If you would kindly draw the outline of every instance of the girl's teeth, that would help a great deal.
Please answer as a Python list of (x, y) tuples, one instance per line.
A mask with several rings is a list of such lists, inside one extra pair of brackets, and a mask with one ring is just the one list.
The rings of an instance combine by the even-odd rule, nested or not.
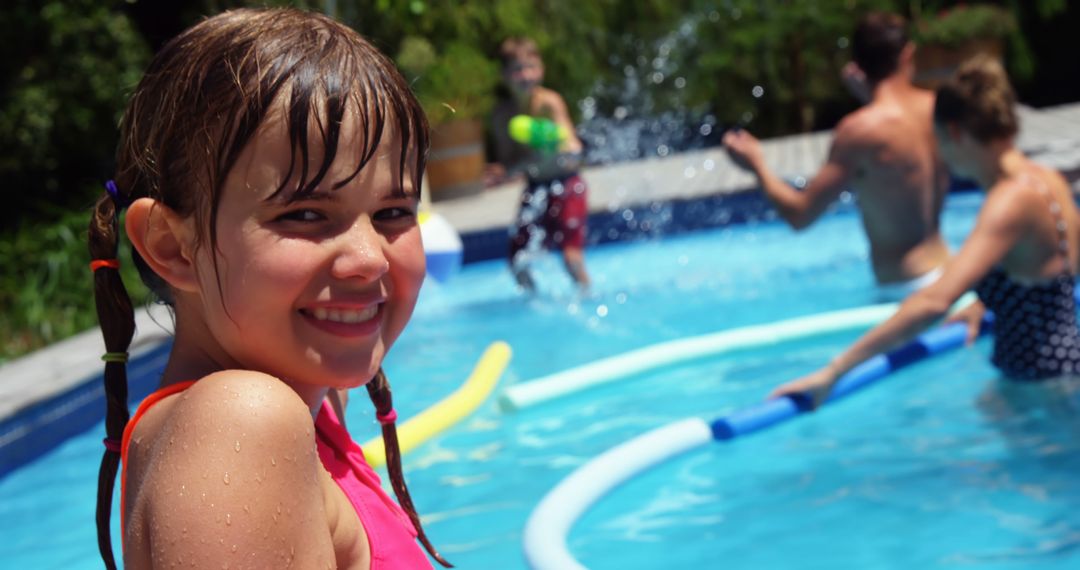
[(329, 309), (320, 307), (313, 310), (311, 313), (317, 320), (325, 320), (350, 324), (354, 324), (366, 321), (374, 316), (377, 310), (377, 306), (372, 306), (361, 310), (350, 310), (334, 308)]

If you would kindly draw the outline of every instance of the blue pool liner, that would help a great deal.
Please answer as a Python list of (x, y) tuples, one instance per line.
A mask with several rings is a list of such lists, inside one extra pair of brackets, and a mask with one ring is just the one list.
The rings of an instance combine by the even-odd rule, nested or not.
[[(575, 559), (569, 549), (566, 538), (577, 520), (594, 504), (613, 489), (648, 469), (715, 441), (729, 440), (774, 426), (811, 410), (809, 395), (802, 394), (772, 399), (740, 410), (710, 422), (700, 418), (691, 418), (668, 424), (625, 442), (592, 459), (565, 478), (540, 500), (526, 521), (522, 541), (525, 558), (533, 570), (585, 570), (585, 566)], [(966, 323), (953, 323), (925, 333), (897, 349), (870, 359), (843, 375), (837, 383), (827, 403), (843, 398), (906, 366), (942, 352), (964, 346), (968, 332)], [(988, 319), (981, 324), (980, 334), (988, 333), (992, 322)]]

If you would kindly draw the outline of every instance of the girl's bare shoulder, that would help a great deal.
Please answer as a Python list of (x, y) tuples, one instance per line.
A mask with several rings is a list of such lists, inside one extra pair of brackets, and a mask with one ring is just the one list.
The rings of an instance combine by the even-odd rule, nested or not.
[(173, 441), (199, 441), (199, 447), (193, 453), (206, 455), (206, 459), (215, 459), (227, 452), (242, 457), (235, 449), (246, 445), (264, 450), (297, 451), (313, 447), (313, 421), (309, 408), (291, 388), (273, 376), (257, 372), (244, 370), (227, 370), (208, 375), (177, 396), (166, 411), (167, 417), (161, 419), (161, 434)]
[[(268, 375), (245, 371), (225, 371), (206, 376), (172, 400), (155, 423), (152, 443), (137, 451), (138, 464), (131, 467), (135, 480), (128, 479), (131, 516), (127, 531), (142, 529), (151, 544), (170, 544), (168, 551), (178, 559), (220, 564), (235, 552), (260, 553), (256, 558), (268, 564), (307, 552), (301, 559), (322, 560), (331, 549), (325, 525), (309, 524), (325, 517), (319, 464), (310, 409), (287, 385)], [(168, 543), (168, 537), (155, 534), (175, 532), (176, 528), (185, 529), (185, 541)], [(165, 520), (173, 524), (163, 527), (151, 522)], [(262, 532), (249, 532), (258, 527)]]

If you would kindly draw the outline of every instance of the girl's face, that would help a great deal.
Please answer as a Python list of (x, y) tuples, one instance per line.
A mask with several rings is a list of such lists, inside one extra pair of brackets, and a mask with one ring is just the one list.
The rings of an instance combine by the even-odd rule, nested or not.
[[(355, 141), (362, 137), (354, 115), (346, 114), (340, 145), (330, 171), (314, 194), (288, 204), (300, 164), (286, 189), (271, 199), (289, 172), (290, 148), (284, 119), (276, 112), (253, 139), (228, 175), (218, 212), (216, 261), (219, 273), (215, 273), (213, 247), (201, 247), (197, 254), (199, 303), (210, 337), (206, 349), (221, 364), (266, 372), (288, 382), (301, 395), (327, 387), (356, 387), (370, 380), (411, 316), (425, 273), (425, 261), (417, 219), (418, 191), (400, 171), (398, 137), (388, 127), (373, 158), (356, 177), (337, 190), (332, 187), (354, 172), (361, 149)], [(315, 147), (308, 169), (317, 169), (322, 153)]]

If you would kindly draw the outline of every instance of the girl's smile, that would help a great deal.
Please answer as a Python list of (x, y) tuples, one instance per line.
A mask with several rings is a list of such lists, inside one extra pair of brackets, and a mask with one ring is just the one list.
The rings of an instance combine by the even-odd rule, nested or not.
[(314, 326), (331, 334), (348, 338), (362, 337), (376, 332), (381, 325), (380, 312), (382, 301), (378, 303), (360, 307), (343, 307), (336, 305), (328, 307), (321, 306), (311, 309), (300, 309), (300, 314), (309, 320)]

